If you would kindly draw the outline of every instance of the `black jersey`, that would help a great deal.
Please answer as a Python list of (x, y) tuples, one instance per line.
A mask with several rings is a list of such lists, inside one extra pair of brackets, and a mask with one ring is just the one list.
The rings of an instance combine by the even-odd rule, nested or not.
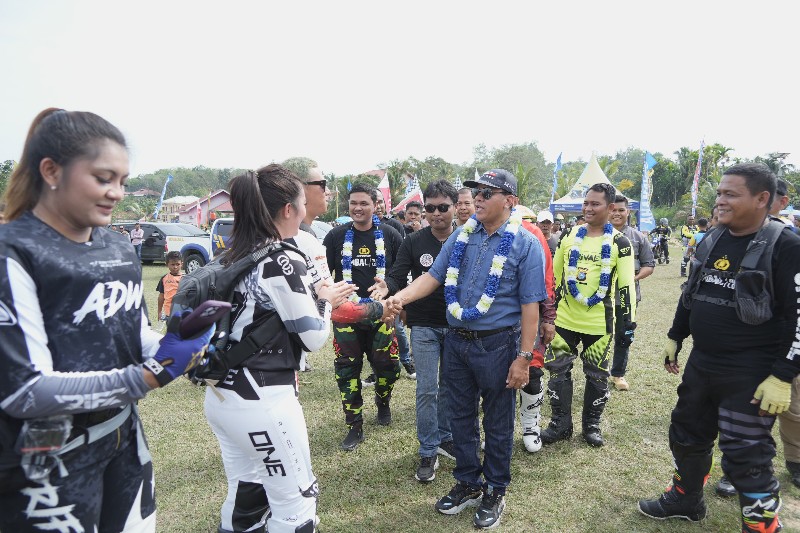
[(149, 389), (142, 376), (142, 292), (141, 267), (130, 241), (124, 235), (102, 228), (95, 228), (88, 243), (77, 243), (69, 240), (28, 212), (0, 228), (0, 406), (10, 416), (25, 418), (68, 412), (82, 412), (124, 405), (144, 396)]
[[(352, 269), (352, 281), (357, 287), (357, 294), (363, 298), (369, 297), (368, 288), (373, 285), (377, 270), (376, 263), (376, 247), (374, 233), (374, 226), (366, 231), (360, 231), (354, 228), (351, 222), (334, 228), (325, 236), (323, 243), (326, 248), (328, 266), (336, 282), (342, 281), (342, 252), (346, 231), (353, 228)], [(389, 225), (382, 223), (379, 228), (383, 232), (383, 236), (386, 258), (386, 271), (389, 272), (392, 266), (403, 239), (399, 233)]]
[[(739, 321), (735, 308), (695, 299), (689, 311), (679, 304), (669, 337), (677, 340), (685, 338), (691, 333), (696, 350), (693, 354), (694, 362), (706, 370), (724, 372), (772, 369), (773, 374), (787, 381), (793, 379), (800, 369), (800, 273), (800, 238), (784, 231), (776, 242), (772, 257), (773, 295), (773, 319), (756, 326)], [(734, 300), (735, 276), (745, 255), (747, 246), (756, 234), (735, 237), (725, 230), (704, 265), (711, 270), (699, 281), (698, 294), (712, 298)]]
[[(443, 243), (433, 235), (430, 227), (426, 227), (413, 233), (406, 237), (401, 246), (394, 265), (388, 274), (386, 280), (391, 293), (395, 293), (407, 285), (407, 278), (409, 271), (414, 280), (430, 269), (441, 250)], [(440, 285), (436, 290), (427, 297), (411, 303), (406, 306), (407, 315), (406, 322), (409, 326), (439, 327), (443, 328), (448, 327), (444, 291), (444, 286)]]

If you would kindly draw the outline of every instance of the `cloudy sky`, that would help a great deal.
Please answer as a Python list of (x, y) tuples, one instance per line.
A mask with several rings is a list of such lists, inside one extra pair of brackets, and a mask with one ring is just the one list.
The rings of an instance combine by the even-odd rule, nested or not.
[(133, 175), (176, 166), (253, 167), (301, 154), (317, 159), (325, 171), (340, 174), (363, 171), (396, 158), (438, 156), (457, 164), (471, 160), (473, 146), (535, 141), (551, 162), (562, 150), (567, 161), (634, 146), (668, 155), (681, 146), (699, 147), (701, 139), (735, 148), (734, 156), (750, 157), (776, 151), (792, 153), (787, 161), (800, 165), (800, 114), (796, 23), (800, 10), (796, 2), (691, 1), (523, 2), (491, 1), (318, 2), (90, 1), (5, 0), (0, 3), (0, 160), (18, 159), (29, 123), (41, 109), (52, 106), (97, 112), (121, 128), (130, 142)]

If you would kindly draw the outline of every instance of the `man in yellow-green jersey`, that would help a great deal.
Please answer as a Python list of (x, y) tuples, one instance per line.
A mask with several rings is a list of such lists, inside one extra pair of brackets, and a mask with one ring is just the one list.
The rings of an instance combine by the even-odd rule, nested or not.
[(573, 386), (571, 372), (575, 359), (580, 355), (586, 380), (582, 420), (583, 439), (591, 446), (600, 446), (604, 444), (600, 428), (600, 419), (609, 396), (608, 386), (609, 366), (615, 319), (613, 286), (616, 279), (620, 301), (615, 304), (622, 310), (622, 316), (615, 317), (625, 324), (625, 335), (632, 341), (635, 321), (634, 257), (630, 241), (607, 221), (617, 192), (610, 184), (599, 183), (589, 187), (584, 200), (583, 211), (586, 223), (570, 229), (563, 234), (554, 256), (554, 272), (557, 304), (556, 335), (545, 354), (545, 367), (550, 373), (548, 388), (552, 411), (549, 427), (540, 435), (544, 444), (569, 439), (573, 432), (571, 409)]

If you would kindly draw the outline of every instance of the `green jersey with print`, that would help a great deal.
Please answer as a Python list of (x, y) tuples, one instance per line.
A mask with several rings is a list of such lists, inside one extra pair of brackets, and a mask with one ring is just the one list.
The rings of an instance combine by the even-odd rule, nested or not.
[[(610, 266), (611, 270), (610, 288), (602, 302), (590, 307), (579, 302), (571, 295), (567, 286), (567, 270), (570, 252), (573, 246), (577, 227), (563, 235), (555, 252), (553, 266), (557, 289), (557, 312), (556, 325), (569, 330), (592, 335), (604, 335), (614, 330), (614, 284), (616, 280), (619, 289), (620, 301), (617, 305), (623, 309), (623, 316), (616, 318), (630, 322), (635, 321), (635, 293), (634, 277), (635, 273), (634, 257), (630, 241), (626, 236), (615, 229), (613, 229)], [(604, 239), (603, 235), (595, 237), (584, 237), (580, 247), (580, 253), (577, 265), (576, 281), (579, 292), (587, 299), (594, 295), (598, 289), (601, 271), (601, 250)]]

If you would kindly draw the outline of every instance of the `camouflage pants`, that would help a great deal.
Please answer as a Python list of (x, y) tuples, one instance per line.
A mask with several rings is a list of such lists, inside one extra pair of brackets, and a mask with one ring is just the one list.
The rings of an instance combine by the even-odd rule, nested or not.
[(363, 366), (363, 357), (365, 353), (376, 375), (375, 394), (378, 399), (389, 401), (395, 381), (399, 378), (400, 367), (397, 343), (394, 333), (394, 328), (377, 320), (373, 325), (334, 323), (334, 349), (336, 357), (334, 362), (337, 384), (340, 391), (346, 424), (350, 427), (360, 427), (363, 422), (363, 400), (361, 392), (362, 385), (360, 377)]
[[(613, 344), (613, 334), (599, 335), (592, 335), (575, 332), (556, 326), (556, 336), (546, 350), (544, 362), (546, 369), (553, 375), (570, 373), (575, 360), (579, 355), (583, 362), (583, 370), (587, 377), (604, 381), (608, 379), (609, 372), (610, 349)], [(582, 344), (582, 352), (578, 351), (578, 344)]]

